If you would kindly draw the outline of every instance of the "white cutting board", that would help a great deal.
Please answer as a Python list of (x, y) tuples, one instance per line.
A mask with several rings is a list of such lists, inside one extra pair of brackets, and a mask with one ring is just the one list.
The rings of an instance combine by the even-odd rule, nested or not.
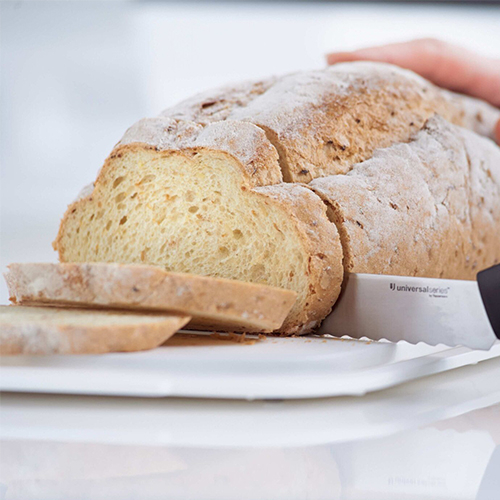
[[(261, 400), (253, 401), (218, 399), (170, 398), (140, 398), (10, 393), (2, 393), (0, 417), (0, 442), (6, 440), (99, 443), (146, 446), (164, 446), (204, 448), (293, 448), (360, 441), (391, 435), (500, 403), (500, 359), (496, 358), (479, 364), (427, 377), (362, 397), (346, 397), (292, 400)], [(408, 457), (415, 454), (411, 448), (407, 450)], [(472, 426), (473, 418), (465, 428)]]
[(474, 351), (464, 348), (451, 348), (443, 346), (411, 345), (405, 342), (394, 343), (314, 337), (300, 338), (269, 338), (250, 345), (205, 338), (211, 345), (169, 345), (147, 352), (79, 356), (7, 357), (1, 358), (0, 391), (155, 397), (179, 396), (185, 397), (251, 399), (290, 399), (358, 395), (395, 386), (408, 381), (500, 356), (500, 341), (489, 351)]

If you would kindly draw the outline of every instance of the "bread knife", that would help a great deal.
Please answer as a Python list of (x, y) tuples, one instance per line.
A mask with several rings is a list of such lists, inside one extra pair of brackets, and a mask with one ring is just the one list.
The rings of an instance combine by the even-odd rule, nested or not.
[(373, 340), (385, 339), (393, 342), (404, 341), (415, 344), (421, 342), (432, 345), (462, 346), (474, 349), (489, 350), (500, 337), (500, 263), (478, 273), (476, 281), (347, 273), (341, 296), (332, 311), (323, 322), (318, 333), (356, 338), (366, 337)]

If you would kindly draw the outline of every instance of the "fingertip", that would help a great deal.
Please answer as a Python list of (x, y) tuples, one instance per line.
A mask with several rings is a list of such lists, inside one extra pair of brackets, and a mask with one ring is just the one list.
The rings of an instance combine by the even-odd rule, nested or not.
[(355, 53), (351, 52), (338, 52), (334, 53), (331, 53), (326, 55), (327, 64), (331, 65), (334, 64), (342, 62), (349, 62), (354, 61), (357, 59)]
[(335, 64), (334, 63), (334, 54), (325, 54), (325, 57), (327, 65)]
[(397, 56), (398, 52), (397, 48), (395, 49), (390, 46), (381, 46), (379, 47), (375, 47), (359, 49), (349, 52), (339, 52), (327, 54), (327, 63), (330, 65), (343, 62), (368, 61), (374, 61), (392, 63), (398, 63), (399, 60)]

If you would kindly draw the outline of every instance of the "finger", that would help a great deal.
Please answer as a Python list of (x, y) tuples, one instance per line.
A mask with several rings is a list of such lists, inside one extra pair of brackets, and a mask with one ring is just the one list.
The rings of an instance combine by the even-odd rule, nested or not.
[[(368, 60), (391, 63), (404, 67), (416, 67), (419, 63), (420, 58), (418, 54), (420, 40), (390, 44), (361, 49), (349, 52), (342, 52), (327, 54), (327, 60), (328, 64), (333, 64), (341, 62)], [(423, 63), (428, 63), (424, 59)]]
[(498, 120), (497, 124), (496, 122), (495, 133), (495, 137), (498, 144), (500, 145), (500, 120)]
[(345, 52), (327, 55), (327, 60), (329, 64), (348, 61), (367, 60), (391, 63), (411, 70), (423, 76), (439, 86), (485, 99), (496, 106), (500, 105), (500, 62), (479, 56), (459, 47), (433, 39), (424, 39), (407, 42), (392, 44), (349, 52)]
[[(448, 88), (457, 84), (458, 76), (469, 78), (464, 68), (464, 59), (461, 55), (461, 49), (446, 43), (431, 39), (421, 39), (407, 42), (391, 44), (358, 50), (351, 53), (351, 60), (368, 60), (391, 63), (411, 70), (431, 80)], [(330, 54), (328, 61), (335, 61), (335, 54)], [(348, 60), (348, 53), (343, 53), (343, 60)]]

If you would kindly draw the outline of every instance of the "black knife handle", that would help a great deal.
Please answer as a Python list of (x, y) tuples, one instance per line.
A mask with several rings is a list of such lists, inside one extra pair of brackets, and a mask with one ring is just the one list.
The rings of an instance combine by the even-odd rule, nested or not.
[(477, 273), (477, 280), (480, 293), (488, 318), (496, 336), (500, 339), (500, 263)]

